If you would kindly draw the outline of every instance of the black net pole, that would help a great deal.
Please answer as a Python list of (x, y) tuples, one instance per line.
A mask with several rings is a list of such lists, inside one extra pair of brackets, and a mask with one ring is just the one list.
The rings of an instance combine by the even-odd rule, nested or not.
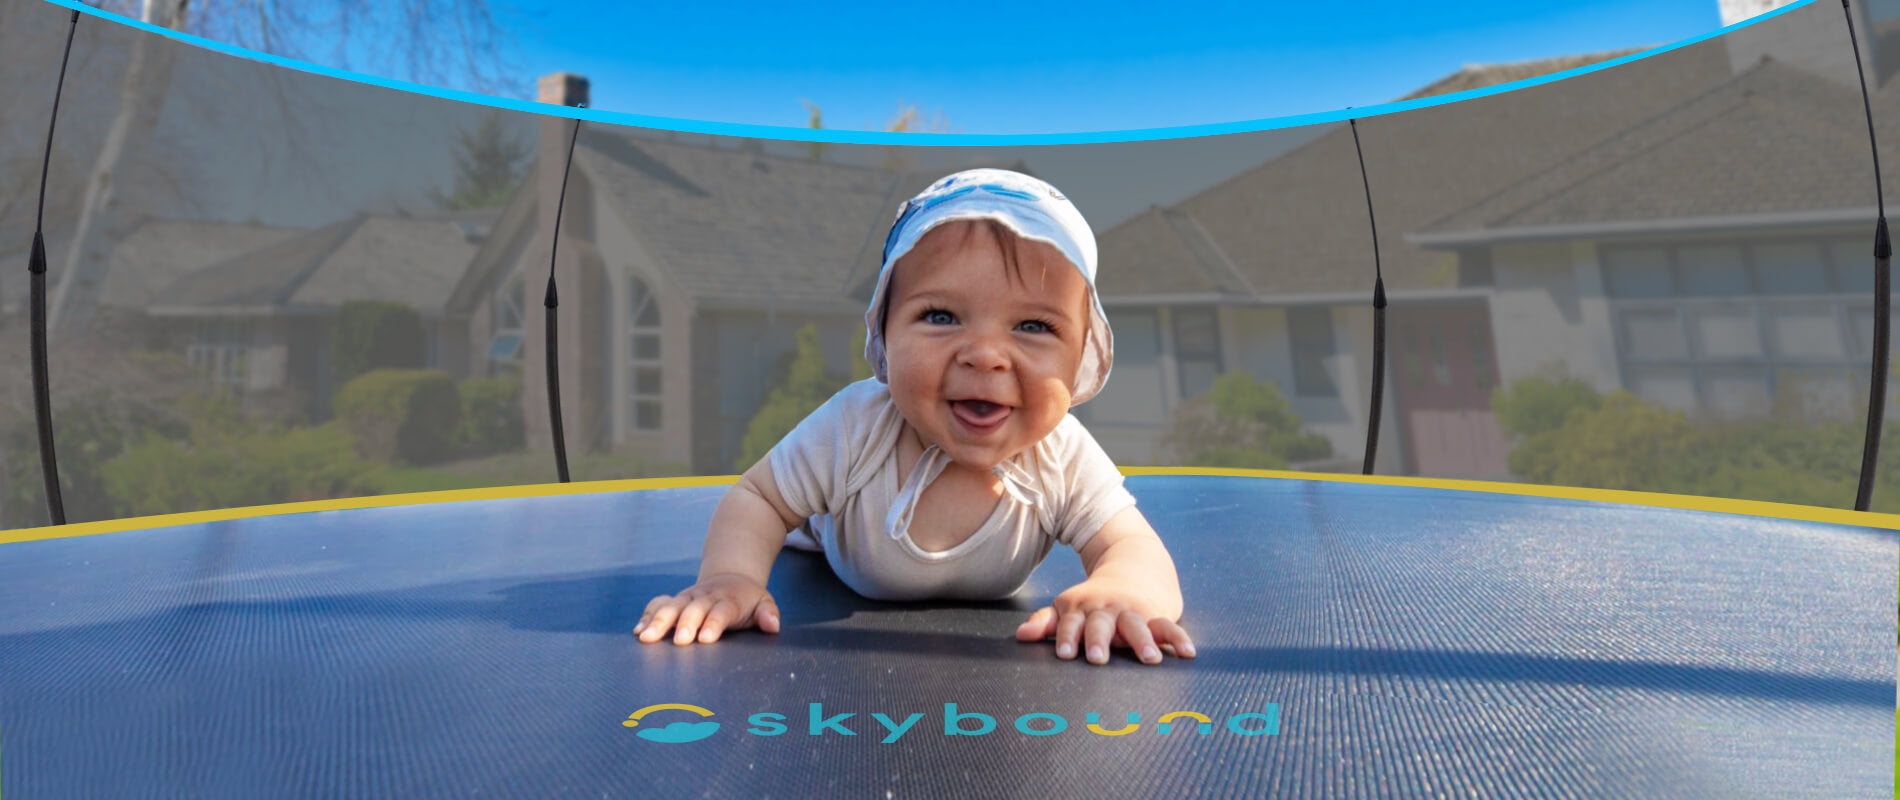
[(1877, 216), (1874, 247), (1875, 265), (1874, 328), (1868, 414), (1855, 510), (1869, 511), (1877, 471), (1878, 455), (1886, 403), (1886, 386), (1889, 369), (1890, 301), (1890, 261), (1892, 251), (1884, 211), (1884, 202), (1873, 116), (1848, 0), (1842, 1), (1860, 83), (1873, 158), (1873, 174), (1876, 188)]
[(57, 84), (46, 143), (35, 228), (29, 261), (30, 283), (30, 343), (33, 387), (41, 466), (52, 524), (63, 525), (66, 521), (58, 472), (51, 414), (46, 296), (47, 261), (43, 231), (44, 208), (53, 138), (64, 80), (80, 13), (75, 8), (71, 15), (68, 38)]
[(1375, 263), (1373, 360), (1369, 420), (1362, 471), (1366, 475), (1373, 474), (1381, 419), (1384, 375), (1386, 327), (1385, 312), (1387, 301), (1384, 290), (1372, 198), (1355, 120), (1349, 120), (1366, 196)]
[(546, 329), (546, 368), (552, 438), (556, 457), (559, 481), (563, 483), (570, 482), (569, 466), (565, 445), (559, 388), (558, 351), (557, 299), (555, 268), (562, 210), (575, 146), (581, 121), (576, 119), (564, 170), (560, 194), (557, 200), (557, 211), (551, 231), (550, 272), (544, 298)]

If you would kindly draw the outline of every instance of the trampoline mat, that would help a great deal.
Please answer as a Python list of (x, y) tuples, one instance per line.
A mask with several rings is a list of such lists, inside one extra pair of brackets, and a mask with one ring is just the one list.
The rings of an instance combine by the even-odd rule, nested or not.
[[(1134, 477), (1127, 482), (1177, 560), (1199, 658), (1144, 666), (1119, 650), (1106, 666), (1057, 659), (1051, 643), (1016, 643), (1016, 625), (1083, 574), (1075, 552), (1058, 547), (1016, 598), (995, 603), (883, 603), (854, 596), (815, 553), (785, 550), (770, 577), (784, 617), (780, 635), (741, 630), (710, 646), (641, 645), (629, 634), (647, 599), (691, 584), (709, 516), (725, 487), (614, 492), (296, 514), (0, 545), (0, 790), (19, 797), (264, 796), (808, 797), (1087, 796), (1887, 797), (1893, 786), (1897, 543), (1893, 531), (1722, 514), (1422, 488), (1240, 477)], [(711, 734), (695, 741), (655, 741), (652, 732)]]

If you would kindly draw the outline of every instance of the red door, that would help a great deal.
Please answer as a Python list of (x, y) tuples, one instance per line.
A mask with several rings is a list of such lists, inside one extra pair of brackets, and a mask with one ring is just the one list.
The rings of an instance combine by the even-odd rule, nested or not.
[(1429, 477), (1484, 479), (1508, 479), (1507, 455), (1510, 448), (1491, 411), (1491, 393), (1498, 379), (1488, 311), (1485, 305), (1446, 305), (1394, 306), (1391, 310), (1394, 326), (1391, 348), (1395, 355), (1399, 404), (1408, 446), (1407, 466), (1411, 474)]

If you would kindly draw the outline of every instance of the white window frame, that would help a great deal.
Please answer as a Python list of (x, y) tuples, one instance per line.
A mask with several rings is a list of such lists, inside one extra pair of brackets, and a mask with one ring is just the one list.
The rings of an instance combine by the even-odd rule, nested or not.
[[(665, 423), (664, 385), (662, 313), (650, 284), (636, 275), (628, 274), (628, 290), (625, 294), (627, 312), (625, 316), (626, 378), (627, 400), (620, 405), (626, 421), (623, 429), (635, 432), (651, 432), (661, 430)], [(641, 370), (653, 370), (660, 378), (643, 393), (640, 379)], [(651, 424), (643, 425), (640, 413), (643, 403), (654, 409)], [(652, 356), (641, 356), (639, 347), (643, 339), (650, 340), (653, 352)], [(651, 308), (654, 316), (651, 324), (641, 325), (641, 316)]]
[[(519, 275), (513, 275), (503, 280), (491, 299), (491, 314), (492, 330), (488, 348), (484, 354), (493, 375), (496, 365), (520, 365), (522, 361), (521, 351), (525, 344), (526, 299), (524, 278)], [(495, 352), (499, 342), (508, 335), (516, 338), (512, 356), (498, 356)]]
[(186, 349), (186, 359), (188, 363), (205, 371), (208, 380), (213, 387), (231, 387), (241, 395), (249, 386), (250, 355), (254, 346), (255, 322), (248, 318), (216, 317), (199, 319), (194, 322)]
[[(1599, 248), (1620, 380), (1634, 391), (1634, 374), (1647, 369), (1687, 371), (1694, 397), (1693, 414), (1714, 414), (1720, 407), (1707, 385), (1719, 373), (1757, 372), (1771, 406), (1779, 391), (1782, 374), (1840, 370), (1852, 376), (1854, 392), (1865, 402), (1872, 343), (1861, 342), (1855, 316), (1872, 313), (1872, 296), (1841, 281), (1841, 250), (1852, 252), (1860, 248), (1841, 246), (1843, 237), (1783, 238), (1736, 242), (1683, 242), (1604, 245)], [(1796, 356), (1777, 352), (1770, 320), (1777, 307), (1804, 306), (1825, 310), (1833, 319), (1843, 352), (1839, 357)], [(1698, 296), (1685, 293), (1680, 250), (1713, 245), (1737, 247), (1747, 284), (1743, 294)], [(1812, 245), (1822, 259), (1814, 266), (1825, 278), (1825, 292), (1765, 294), (1756, 251), (1766, 245)], [(1716, 309), (1746, 312), (1757, 337), (1759, 355), (1721, 357), (1707, 354), (1692, 318), (1696, 312)], [(1618, 253), (1661, 250), (1665, 257), (1658, 269), (1667, 270), (1668, 295), (1657, 297), (1636, 297), (1617, 294), (1612, 278), (1612, 260)], [(1624, 319), (1638, 313), (1671, 315), (1687, 350), (1681, 356), (1645, 357), (1626, 336)], [(1871, 246), (1867, 246), (1869, 269), (1872, 265)]]

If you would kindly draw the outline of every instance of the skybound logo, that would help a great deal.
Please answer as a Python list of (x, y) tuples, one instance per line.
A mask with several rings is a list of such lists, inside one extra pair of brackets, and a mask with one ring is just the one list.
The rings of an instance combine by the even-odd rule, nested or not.
[[(647, 706), (632, 714), (620, 724), (630, 728), (640, 727), (648, 714), (672, 709), (698, 714), (702, 720), (675, 722), (658, 728), (646, 727), (635, 734), (644, 739), (665, 743), (684, 743), (706, 739), (719, 730), (721, 724), (704, 718), (714, 717), (714, 712), (696, 705), (672, 703)], [(941, 729), (945, 736), (974, 736), (988, 734), (997, 728), (996, 720), (987, 714), (958, 711), (956, 703), (945, 703)], [(1264, 713), (1249, 712), (1229, 716), (1223, 725), (1230, 733), (1246, 736), (1279, 734), (1278, 704), (1267, 703)], [(1177, 711), (1161, 715), (1156, 721), (1155, 732), (1161, 735), (1192, 731), (1193, 735), (1211, 735), (1216, 731), (1213, 719), (1196, 711)], [(860, 735), (845, 725), (857, 712), (826, 716), (821, 702), (808, 704), (807, 734), (814, 736), (832, 734), (851, 736)], [(1051, 736), (1067, 731), (1069, 720), (1059, 715), (1041, 712), (1024, 714), (1016, 718), (1012, 726), (1020, 733), (1033, 736)], [(759, 736), (777, 736), (792, 732), (785, 715), (774, 713), (757, 713), (746, 718), (752, 726), (744, 732)], [(870, 715), (883, 729), (883, 743), (894, 743), (911, 731), (926, 714), (914, 713), (900, 723), (880, 712)], [(1141, 728), (1140, 713), (1128, 712), (1124, 726), (1110, 730), (1102, 727), (1099, 713), (1086, 713), (1086, 729), (1095, 735), (1120, 736), (1136, 733)]]

